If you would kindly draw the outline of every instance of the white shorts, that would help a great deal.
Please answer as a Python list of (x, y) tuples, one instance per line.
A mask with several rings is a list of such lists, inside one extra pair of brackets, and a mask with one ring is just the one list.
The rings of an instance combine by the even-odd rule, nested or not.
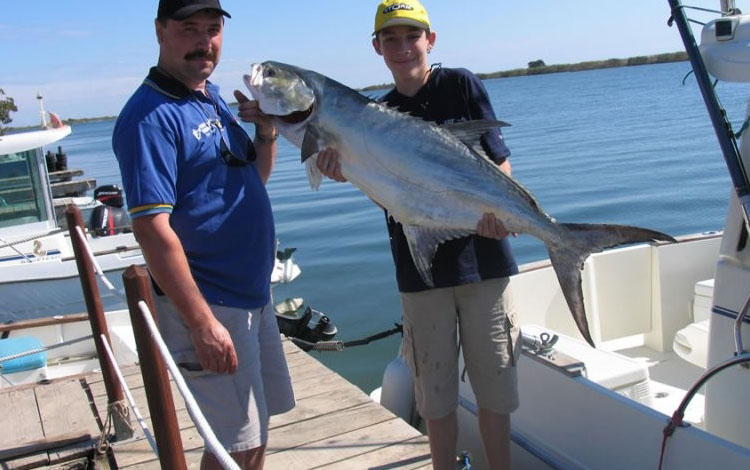
[(459, 383), (457, 329), (460, 333), (460, 343), (469, 377), (479, 408), (502, 414), (510, 413), (519, 406), (516, 363), (520, 352), (520, 330), (507, 278), (498, 278), (454, 287), (433, 289), (412, 293), (401, 293), (404, 317), (403, 351), (415, 382), (415, 398), (420, 415), (426, 419), (439, 419), (454, 411), (458, 404), (458, 387)]
[[(267, 442), (269, 416), (286, 412), (296, 406), (273, 306), (269, 303), (265, 308), (250, 310), (211, 305), (215, 317), (230, 333), (238, 359), (238, 368), (234, 374), (219, 374), (203, 371), (191, 373), (184, 372), (183, 377), (218, 439), (228, 452), (239, 452), (259, 447)], [(181, 316), (165, 296), (154, 295), (160, 331), (176, 363), (191, 365), (199, 364), (186, 326)]]

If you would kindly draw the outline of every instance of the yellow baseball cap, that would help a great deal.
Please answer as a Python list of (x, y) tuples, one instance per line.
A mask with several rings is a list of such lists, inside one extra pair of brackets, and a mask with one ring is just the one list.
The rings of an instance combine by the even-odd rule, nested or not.
[(414, 26), (423, 29), (430, 29), (430, 24), (427, 12), (420, 2), (416, 0), (385, 0), (379, 4), (375, 17), (375, 25), (373, 35), (377, 33), (384, 28), (396, 25), (405, 25)]

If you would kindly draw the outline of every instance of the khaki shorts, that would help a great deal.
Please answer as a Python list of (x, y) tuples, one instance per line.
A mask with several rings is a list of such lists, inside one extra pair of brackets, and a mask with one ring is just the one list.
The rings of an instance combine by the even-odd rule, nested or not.
[[(230, 333), (238, 358), (238, 370), (233, 374), (220, 374), (204, 371), (191, 371), (181, 367), (185, 381), (218, 439), (228, 452), (239, 452), (256, 448), (267, 442), (269, 416), (289, 411), (296, 405), (273, 306), (270, 304), (261, 309), (248, 310), (212, 305), (211, 309), (216, 317)], [(154, 296), (160, 331), (176, 363), (186, 365), (199, 365), (188, 330), (177, 310), (164, 296)]]
[(415, 397), (420, 415), (426, 419), (440, 419), (456, 409), (458, 402), (458, 382), (459, 378), (457, 333), (460, 333), (460, 343), (471, 384), (479, 408), (502, 414), (510, 413), (518, 407), (517, 372), (515, 366), (520, 353), (519, 328), (507, 277), (454, 287), (401, 294), (404, 316), (403, 351), (415, 381)]

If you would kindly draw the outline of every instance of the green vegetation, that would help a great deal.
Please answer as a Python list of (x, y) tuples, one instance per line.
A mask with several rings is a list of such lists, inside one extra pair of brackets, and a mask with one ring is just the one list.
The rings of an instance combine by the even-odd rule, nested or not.
[(9, 116), (11, 112), (16, 112), (17, 108), (12, 97), (6, 97), (4, 91), (0, 87), (0, 135), (3, 135), (7, 129), (3, 126), (10, 123), (13, 119)]
[[(656, 55), (632, 57), (624, 59), (618, 59), (614, 58), (605, 60), (591, 61), (569, 64), (560, 64), (546, 65), (542, 59), (528, 62), (528, 68), (516, 69), (487, 73), (477, 73), (476, 75), (481, 79), (489, 79), (555, 73), (580, 71), (607, 68), (653, 64), (684, 61), (688, 60), (687, 54), (684, 52), (665, 53)], [(369, 91), (392, 87), (393, 83), (369, 86), (359, 90), (361, 91)]]

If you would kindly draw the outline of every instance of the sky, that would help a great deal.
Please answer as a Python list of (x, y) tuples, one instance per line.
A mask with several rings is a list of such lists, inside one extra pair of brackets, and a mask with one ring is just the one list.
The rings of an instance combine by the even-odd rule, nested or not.
[[(15, 100), (18, 111), (11, 114), (11, 127), (39, 124), (38, 92), (43, 95), (45, 108), (64, 119), (115, 116), (158, 58), (158, 48), (154, 28), (157, 0), (131, 0), (123, 3), (109, 0), (26, 0), (0, 2), (0, 39), (4, 64), (0, 69), (0, 89)], [(525, 0), (423, 0), (438, 40), (430, 60), (451, 67), (465, 67), (477, 73), (526, 67), (529, 61), (542, 59), (547, 65), (663, 53), (684, 50), (676, 27), (668, 27), (669, 8), (667, 0)], [(353, 88), (392, 82), (390, 74), (371, 46), (371, 33), (378, 0), (278, 0), (272, 3), (249, 0), (221, 0), (222, 7), (232, 15), (226, 22), (221, 62), (210, 79), (221, 87), (222, 96), (231, 103), (233, 89), (246, 90), (241, 79), (255, 61), (276, 60), (318, 71)], [(719, 1), (694, 0), (693, 4), (718, 9)], [(705, 14), (690, 12), (691, 17), (708, 20)]]

